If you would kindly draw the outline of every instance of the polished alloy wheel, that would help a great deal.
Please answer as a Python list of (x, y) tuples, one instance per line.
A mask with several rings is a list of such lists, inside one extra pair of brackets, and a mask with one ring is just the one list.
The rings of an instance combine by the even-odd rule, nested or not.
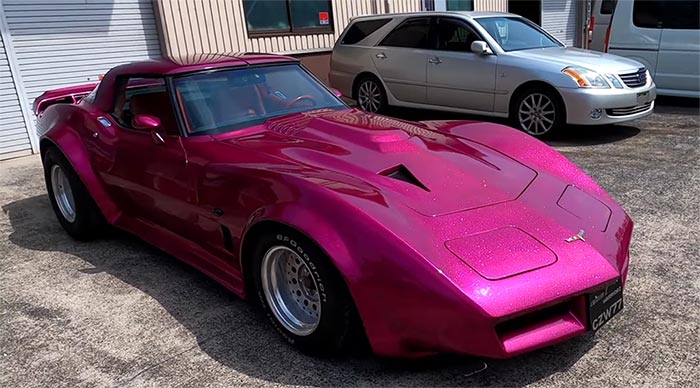
[(518, 109), (518, 120), (522, 129), (528, 133), (534, 135), (542, 135), (552, 130), (555, 124), (556, 114), (554, 103), (548, 96), (540, 93), (534, 93), (529, 95), (522, 100)]
[(358, 92), (358, 103), (361, 109), (374, 114), (380, 110), (382, 102), (382, 93), (378, 84), (373, 80), (369, 79), (361, 82)]
[(54, 198), (63, 217), (69, 222), (74, 222), (76, 218), (75, 201), (71, 187), (67, 177), (59, 165), (56, 164), (51, 167), (51, 185)]
[(274, 246), (267, 251), (263, 258), (261, 269), (262, 287), (268, 304), (277, 321), (293, 334), (299, 336), (305, 336), (313, 333), (320, 321), (321, 313), (321, 306), (318, 285), (308, 266), (296, 252), (285, 246)]

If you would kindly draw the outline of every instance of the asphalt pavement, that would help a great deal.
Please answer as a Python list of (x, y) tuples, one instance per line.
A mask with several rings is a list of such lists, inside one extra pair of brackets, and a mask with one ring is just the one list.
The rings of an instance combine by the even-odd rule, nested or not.
[[(549, 142), (589, 173), (626, 209), (635, 222), (624, 311), (594, 335), (590, 334), (503, 362), (448, 355), (417, 361), (387, 360), (364, 354), (338, 359), (316, 359), (302, 355), (287, 345), (251, 307), (199, 272), (132, 237), (118, 233), (99, 241), (83, 243), (71, 240), (59, 226), (48, 202), (39, 158), (35, 156), (0, 162), (0, 387), (113, 387), (354, 386), (531, 386), (558, 387), (698, 386), (700, 377), (700, 125), (698, 100), (664, 100), (649, 118), (618, 126), (568, 128), (563, 134)], [(399, 111), (393, 114), (414, 119), (465, 118), (434, 112)]]

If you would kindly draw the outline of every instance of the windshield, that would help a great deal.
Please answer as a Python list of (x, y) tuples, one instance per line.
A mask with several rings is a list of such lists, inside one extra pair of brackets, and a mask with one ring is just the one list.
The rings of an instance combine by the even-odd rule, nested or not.
[(189, 134), (214, 134), (232, 131), (260, 124), (270, 118), (303, 111), (322, 109), (344, 109), (346, 105), (297, 64), (289, 64), (214, 71), (178, 77), (174, 81), (175, 92), (183, 114)]
[(489, 17), (475, 19), (502, 48), (505, 52), (529, 49), (553, 47), (561, 47), (563, 46), (531, 22), (525, 19), (516, 17)]

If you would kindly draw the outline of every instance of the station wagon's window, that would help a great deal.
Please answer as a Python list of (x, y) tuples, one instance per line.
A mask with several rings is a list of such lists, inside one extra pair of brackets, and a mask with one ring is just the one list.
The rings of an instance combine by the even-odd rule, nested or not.
[(143, 114), (152, 116), (158, 118), (161, 123), (161, 127), (168, 135), (177, 135), (179, 131), (170, 99), (166, 89), (164, 78), (152, 78), (132, 77), (118, 80), (117, 85), (117, 89), (112, 115), (122, 127), (133, 128), (132, 121), (136, 115)]
[(349, 28), (347, 32), (343, 37), (341, 44), (348, 45), (355, 44), (362, 40), (389, 22), (392, 19), (373, 19), (375, 20), (362, 21), (355, 23)]
[(466, 52), (470, 51), (471, 43), (479, 39), (479, 36), (463, 22), (452, 19), (439, 19), (436, 30), (437, 34), (437, 50), (451, 51)]
[(382, 41), (379, 45), (383, 46), (403, 47), (416, 48), (429, 48), (430, 18), (415, 18), (406, 20), (389, 33)]
[(244, 11), (249, 35), (255, 36), (285, 33), (320, 33), (333, 31), (331, 1), (327, 0), (243, 0)]
[(700, 2), (697, 0), (685, 1), (687, 0), (666, 1), (658, 0), (635, 0), (633, 7), (633, 22), (635, 26), (643, 28), (691, 29), (696, 30), (700, 28)]
[(214, 134), (228, 132), (264, 123), (267, 119), (289, 114), (318, 109), (344, 109), (348, 107), (297, 64), (281, 65), (231, 69), (181, 76), (174, 79), (175, 91), (187, 129), (190, 134)]
[(475, 19), (501, 47), (505, 51), (513, 51), (529, 49), (553, 47), (561, 47), (561, 44), (552, 38), (531, 22), (523, 18), (515, 17), (488, 17)]

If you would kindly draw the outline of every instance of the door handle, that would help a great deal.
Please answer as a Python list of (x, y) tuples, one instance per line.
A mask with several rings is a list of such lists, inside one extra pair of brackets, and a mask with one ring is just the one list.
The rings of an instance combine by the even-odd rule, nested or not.
[(442, 63), (441, 59), (438, 57), (433, 57), (428, 59), (428, 62), (432, 64), (438, 64)]
[(376, 58), (381, 59), (386, 59), (387, 57), (383, 52), (381, 53), (375, 54)]

